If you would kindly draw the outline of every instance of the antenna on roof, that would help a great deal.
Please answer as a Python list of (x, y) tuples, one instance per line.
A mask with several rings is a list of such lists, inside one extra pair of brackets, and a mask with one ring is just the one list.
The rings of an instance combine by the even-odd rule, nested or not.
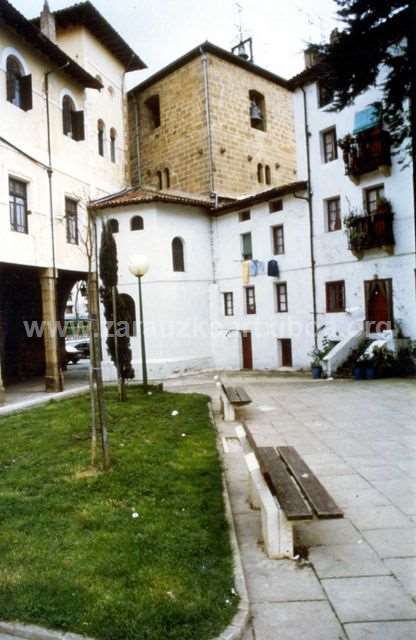
[[(237, 26), (239, 40), (238, 44), (233, 47), (231, 51), (243, 60), (253, 62), (253, 52), (252, 37), (244, 39), (243, 20), (242, 21), (243, 6), (238, 2), (234, 2), (237, 9), (239, 22)], [(248, 46), (250, 53), (247, 53), (246, 46)]]

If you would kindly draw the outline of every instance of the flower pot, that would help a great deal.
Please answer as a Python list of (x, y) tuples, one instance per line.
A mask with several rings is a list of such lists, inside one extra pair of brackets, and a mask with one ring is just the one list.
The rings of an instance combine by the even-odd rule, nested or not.
[(365, 377), (365, 372), (363, 368), (361, 367), (353, 367), (353, 376), (355, 380), (363, 380)]
[(374, 380), (376, 377), (376, 369), (373, 367), (369, 367), (365, 369), (365, 379), (368, 380)]
[(312, 378), (315, 380), (320, 379), (322, 376), (322, 367), (318, 366), (313, 366), (311, 370), (312, 372)]

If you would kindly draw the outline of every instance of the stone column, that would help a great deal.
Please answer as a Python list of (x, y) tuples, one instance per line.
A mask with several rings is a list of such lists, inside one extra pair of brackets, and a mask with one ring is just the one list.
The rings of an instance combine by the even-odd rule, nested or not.
[(53, 276), (53, 269), (43, 269), (40, 273), (40, 282), (41, 288), (43, 320), (45, 323), (44, 342), (46, 371), (45, 376), (45, 386), (47, 391), (54, 392), (58, 392), (63, 391), (64, 385), (63, 375), (59, 360), (59, 341), (57, 327), (57, 305), (55, 279)]

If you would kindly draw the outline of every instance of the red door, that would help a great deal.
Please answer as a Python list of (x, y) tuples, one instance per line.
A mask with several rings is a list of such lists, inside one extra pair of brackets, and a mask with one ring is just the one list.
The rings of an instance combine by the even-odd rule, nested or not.
[(241, 332), (242, 340), (243, 367), (243, 369), (252, 370), (253, 368), (253, 362), (252, 345), (251, 332)]
[(392, 295), (391, 280), (374, 280), (366, 283), (367, 317), (367, 327), (369, 333), (381, 332), (386, 330), (392, 328)]
[(293, 367), (292, 348), (292, 344), (291, 339), (280, 339), (281, 349), (281, 367)]

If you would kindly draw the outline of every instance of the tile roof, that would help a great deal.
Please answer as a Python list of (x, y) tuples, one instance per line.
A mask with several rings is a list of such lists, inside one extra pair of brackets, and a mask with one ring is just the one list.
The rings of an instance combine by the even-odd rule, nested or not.
[(103, 84), (91, 75), (54, 43), (47, 38), (32, 22), (28, 20), (19, 12), (6, 0), (0, 0), (0, 25), (4, 24), (13, 29), (17, 35), (27, 42), (28, 46), (39, 51), (58, 67), (64, 67), (63, 72), (69, 75), (83, 87), (88, 88), (101, 89)]
[(188, 52), (151, 76), (129, 91), (130, 94), (143, 91), (165, 77), (166, 77), (192, 60), (200, 56), (204, 53), (210, 53), (252, 73), (263, 77), (268, 80), (285, 88), (291, 90), (288, 80), (281, 77), (251, 62), (243, 60), (237, 55), (207, 41)]
[(278, 187), (274, 187), (261, 192), (255, 193), (238, 199), (233, 202), (222, 205), (213, 210), (216, 216), (224, 213), (228, 213), (233, 211), (237, 211), (251, 206), (272, 200), (272, 199), (282, 197), (306, 190), (308, 185), (307, 181), (297, 181), (295, 182), (286, 184)]
[[(56, 22), (57, 27), (65, 28), (72, 25), (82, 25), (86, 27), (124, 66), (127, 71), (133, 71), (146, 68), (145, 63), (141, 59), (106, 19), (102, 15), (91, 2), (87, 0), (57, 11), (53, 12)], [(36, 18), (33, 22), (38, 25), (40, 24), (40, 18)]]
[(123, 192), (117, 193), (101, 199), (93, 201), (90, 205), (90, 210), (100, 210), (112, 208), (128, 206), (134, 204), (139, 204), (155, 202), (163, 202), (173, 204), (182, 204), (201, 207), (209, 209), (212, 203), (209, 199), (182, 192), (166, 192), (147, 189), (130, 189)]

